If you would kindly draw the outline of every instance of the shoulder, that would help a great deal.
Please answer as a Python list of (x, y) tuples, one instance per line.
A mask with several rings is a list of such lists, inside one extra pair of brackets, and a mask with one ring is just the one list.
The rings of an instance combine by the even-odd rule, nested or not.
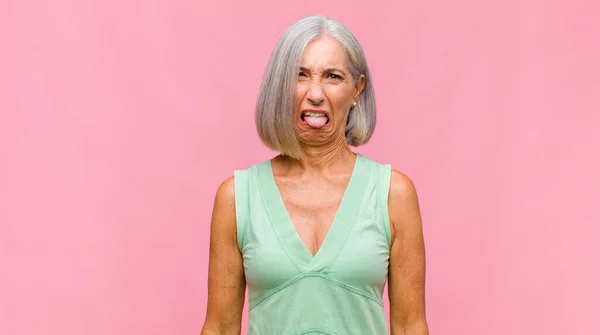
[(412, 180), (405, 174), (399, 171), (392, 169), (391, 174), (390, 186), (388, 202), (388, 208), (391, 228), (392, 240), (396, 240), (396, 236), (408, 236), (407, 232), (418, 232), (421, 228), (421, 223), (420, 212), (416, 188)]
[(417, 193), (416, 188), (412, 180), (405, 174), (397, 170), (392, 169), (390, 179), (390, 190), (389, 192), (390, 200), (397, 201), (405, 201), (410, 200), (417, 197)]
[(235, 207), (235, 197), (234, 176), (230, 176), (221, 182), (216, 192), (212, 213), (211, 226), (211, 239), (224, 240), (228, 240), (235, 237), (237, 229)]
[(386, 177), (387, 180), (387, 175), (389, 172), (389, 197), (394, 199), (401, 198), (399, 199), (405, 198), (416, 195), (415, 187), (413, 182), (407, 175), (400, 171), (392, 168), (390, 164), (384, 164), (365, 156), (362, 157), (374, 167), (376, 171), (385, 171)]
[(217, 189), (215, 199), (215, 205), (214, 210), (227, 210), (235, 206), (235, 185), (234, 176), (232, 175), (227, 178), (221, 182)]
[(389, 176), (389, 200), (395, 202), (399, 200), (412, 198), (416, 196), (416, 189), (414, 183), (407, 175), (400, 171), (392, 168), (391, 164), (383, 164), (366, 156), (362, 156), (365, 161), (369, 162), (377, 173), (385, 173), (380, 176), (384, 176), (385, 183), (387, 184)]
[(233, 175), (232, 175), (227, 178), (221, 182), (217, 190), (217, 198), (222, 198), (224, 199), (233, 198), (234, 194), (235, 184), (235, 179)]
[(245, 168), (234, 170), (234, 173), (222, 181), (219, 185), (217, 191), (217, 198), (225, 200), (233, 200), (235, 193), (236, 178), (245, 179), (246, 176), (253, 173), (260, 168), (266, 164), (270, 163), (270, 160), (264, 160), (257, 163), (251, 165)]
[(260, 169), (264, 169), (266, 164), (270, 164), (271, 160), (265, 160), (246, 167), (248, 168), (234, 170), (234, 173), (222, 181), (217, 188), (216, 199), (219, 203), (227, 203), (232, 204), (234, 203), (236, 190), (241, 191), (240, 186), (246, 184), (251, 179), (259, 173)]

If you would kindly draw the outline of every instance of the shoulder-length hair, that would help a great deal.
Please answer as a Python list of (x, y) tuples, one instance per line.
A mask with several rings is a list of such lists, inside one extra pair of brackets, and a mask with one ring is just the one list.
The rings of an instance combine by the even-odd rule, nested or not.
[(361, 46), (355, 36), (349, 29), (339, 22), (321, 15), (316, 15), (303, 18), (292, 25), (287, 29), (279, 40), (271, 56), (263, 78), (256, 106), (255, 119), (257, 130), (260, 138), (267, 147), (290, 157), (299, 158), (301, 153), (300, 146), (294, 130), (294, 94), (302, 55), (307, 45), (312, 41), (324, 36), (329, 36), (336, 40), (345, 50), (349, 60), (349, 69), (356, 84), (358, 84), (361, 74), (365, 75), (365, 86), (358, 99), (357, 105), (350, 110), (345, 133), (348, 144), (356, 147), (367, 143), (372, 136), (376, 123), (376, 107), (373, 87), (365, 56)]

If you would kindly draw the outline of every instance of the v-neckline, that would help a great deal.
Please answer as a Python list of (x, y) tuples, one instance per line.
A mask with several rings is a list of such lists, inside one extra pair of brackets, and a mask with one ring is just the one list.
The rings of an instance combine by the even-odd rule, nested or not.
[(302, 240), (289, 214), (277, 185), (270, 160), (265, 162), (261, 174), (261, 187), (264, 193), (265, 206), (272, 226), (279, 239), (282, 247), (287, 255), (301, 272), (322, 270), (329, 266), (338, 255), (350, 231), (364, 195), (360, 189), (364, 189), (368, 178), (364, 178), (364, 158), (360, 154), (356, 154), (353, 170), (333, 220), (322, 243), (314, 256)]

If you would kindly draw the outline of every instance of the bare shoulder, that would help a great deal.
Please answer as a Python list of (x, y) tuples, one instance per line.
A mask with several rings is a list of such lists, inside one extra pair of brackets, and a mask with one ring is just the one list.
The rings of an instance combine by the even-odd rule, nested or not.
[(216, 201), (224, 202), (225, 203), (234, 202), (235, 194), (235, 189), (234, 176), (231, 176), (226, 179), (222, 181), (217, 190), (216, 195)]
[(400, 201), (414, 200), (417, 196), (416, 188), (412, 180), (405, 174), (397, 170), (392, 169), (391, 173), (390, 188), (390, 196), (395, 202)]
[(416, 188), (412, 180), (405, 174), (397, 170), (392, 170), (391, 175), (389, 196), (388, 203), (389, 214), (393, 241), (399, 232), (402, 236), (408, 231), (420, 231), (422, 224), (417, 192)]
[(214, 201), (212, 225), (214, 230), (219, 231), (232, 231), (236, 229), (235, 224), (235, 194), (234, 177), (232, 175), (223, 181), (222, 181), (217, 190)]

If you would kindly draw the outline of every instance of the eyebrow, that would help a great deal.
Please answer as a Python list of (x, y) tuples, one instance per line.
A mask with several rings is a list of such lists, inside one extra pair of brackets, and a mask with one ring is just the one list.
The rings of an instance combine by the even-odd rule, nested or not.
[[(344, 74), (346, 74), (346, 72), (340, 69), (336, 68), (327, 68), (323, 71), (327, 73), (338, 72)], [(300, 69), (301, 71), (305, 71), (310, 72), (308, 68), (301, 66)]]

